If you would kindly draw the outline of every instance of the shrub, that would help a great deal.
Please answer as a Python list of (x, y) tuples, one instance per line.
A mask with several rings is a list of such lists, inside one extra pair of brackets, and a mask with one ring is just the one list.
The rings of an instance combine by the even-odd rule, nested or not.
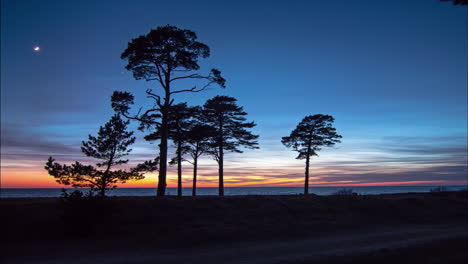
[(345, 188), (341, 189), (334, 193), (333, 195), (346, 196), (354, 195), (352, 196), (359, 195), (356, 193), (352, 191), (354, 190), (350, 189), (346, 189)]

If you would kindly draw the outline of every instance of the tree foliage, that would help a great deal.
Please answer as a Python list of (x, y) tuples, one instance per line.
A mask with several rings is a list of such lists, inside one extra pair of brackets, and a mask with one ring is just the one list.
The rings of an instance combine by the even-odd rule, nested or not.
[(97, 163), (97, 167), (104, 167), (110, 168), (110, 166), (128, 163), (128, 159), (122, 160), (121, 158), (128, 155), (132, 150), (127, 147), (134, 143), (136, 138), (133, 136), (133, 132), (125, 130), (129, 123), (122, 120), (118, 114), (115, 114), (109, 122), (99, 128), (97, 137), (89, 135), (88, 137), (88, 141), (82, 141), (82, 145), (81, 150), (86, 156), (101, 160), (102, 160), (102, 163)]
[(333, 116), (327, 115), (318, 114), (314, 115), (306, 116), (291, 133), (290, 136), (284, 137), (282, 139), (282, 143), (287, 147), (291, 148), (299, 153), (296, 159), (305, 159), (312, 156), (317, 155), (317, 151), (321, 150), (323, 146), (329, 147), (340, 142), (341, 136), (336, 133), (336, 129), (332, 127), (334, 120)]
[[(168, 114), (168, 138), (175, 142), (173, 143), (182, 142), (185, 144), (188, 132), (193, 124), (193, 119), (197, 112), (199, 112), (200, 107), (191, 107), (187, 106), (187, 103), (181, 103), (177, 104), (174, 104), (169, 107)], [(147, 140), (150, 141), (161, 140), (161, 128), (153, 129), (150, 127), (140, 127), (141, 130), (150, 130), (153, 132), (143, 137)]]
[(208, 151), (218, 162), (219, 158), (219, 146), (225, 151), (240, 153), (244, 152), (239, 147), (254, 149), (258, 148), (258, 135), (254, 135), (246, 129), (252, 128), (257, 125), (253, 122), (246, 122), (246, 117), (247, 113), (243, 111), (243, 107), (237, 105), (237, 99), (227, 96), (216, 96), (211, 99), (207, 100), (203, 107), (203, 119), (206, 124), (212, 126), (215, 131), (215, 136), (212, 141), (210, 150)]
[(158, 158), (151, 161), (147, 161), (128, 170), (111, 170), (113, 166), (127, 163), (129, 159), (121, 159), (132, 151), (128, 147), (135, 142), (135, 137), (133, 137), (133, 132), (127, 132), (128, 121), (124, 122), (117, 113), (105, 125), (100, 127), (98, 133), (97, 137), (89, 135), (89, 140), (82, 142), (81, 150), (86, 156), (101, 160), (95, 166), (89, 165), (85, 165), (77, 161), (71, 165), (59, 164), (50, 156), (45, 167), (49, 174), (55, 178), (58, 183), (74, 187), (89, 188), (93, 191), (99, 191), (100, 196), (105, 196), (105, 192), (112, 188), (116, 188), (118, 183), (124, 183), (129, 180), (139, 180), (144, 178), (143, 172), (158, 170)]
[(197, 120), (196, 118), (190, 129), (187, 134), (187, 145), (185, 149), (185, 153), (190, 155), (192, 159), (187, 161), (193, 165), (192, 195), (192, 196), (196, 196), (197, 186), (198, 164), (198, 160), (202, 155), (206, 153), (210, 150), (211, 144), (213, 138), (216, 134), (216, 130), (211, 126), (203, 124), (199, 121), (200, 115)]
[(189, 154), (193, 161), (188, 161), (193, 164), (200, 156), (208, 152), (211, 148), (213, 139), (216, 134), (216, 130), (212, 126), (206, 125), (202, 123), (195, 123), (190, 129), (187, 134), (187, 138), (186, 139), (188, 147), (185, 152)]

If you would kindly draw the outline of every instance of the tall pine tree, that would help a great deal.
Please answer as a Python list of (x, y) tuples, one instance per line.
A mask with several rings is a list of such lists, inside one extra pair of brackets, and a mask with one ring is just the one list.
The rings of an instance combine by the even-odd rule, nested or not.
[(219, 178), (219, 195), (224, 196), (224, 158), (225, 152), (233, 152), (242, 153), (239, 147), (254, 149), (258, 148), (258, 135), (253, 135), (248, 129), (253, 128), (256, 124), (253, 122), (246, 122), (246, 117), (247, 113), (242, 110), (244, 109), (236, 104), (237, 100), (236, 98), (225, 96), (215, 96), (214, 98), (207, 100), (203, 107), (203, 119), (206, 124), (214, 128), (215, 134), (211, 142), (211, 146), (208, 153), (212, 155), (218, 164)]

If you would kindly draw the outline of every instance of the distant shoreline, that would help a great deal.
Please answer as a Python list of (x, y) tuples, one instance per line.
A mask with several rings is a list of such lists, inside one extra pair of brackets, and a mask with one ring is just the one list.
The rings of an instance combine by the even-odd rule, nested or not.
[[(452, 185), (448, 186), (361, 186), (357, 187), (345, 186), (330, 186), (310, 187), (310, 193), (318, 195), (331, 195), (342, 190), (346, 190), (363, 195), (373, 195), (395, 193), (426, 193), (438, 188), (442, 187), (449, 191), (453, 191), (468, 190), (468, 186), (464, 185)], [(262, 195), (301, 195), (303, 192), (303, 187), (291, 187), (277, 186), (275, 187), (229, 187), (225, 188), (225, 196)], [(17, 198), (29, 198), (61, 197), (63, 188), (2, 188), (0, 191), (0, 198), (4, 199)], [(156, 192), (157, 188), (145, 188), (140, 187), (136, 188), (118, 188), (108, 192), (108, 196), (127, 197), (137, 197), (154, 196)], [(215, 187), (201, 187), (196, 189), (198, 190), (198, 196), (217, 196), (219, 190)], [(167, 189), (166, 195), (171, 196), (177, 194), (177, 189), (173, 187)], [(183, 188), (183, 197), (191, 196), (191, 187)], [(64, 188), (69, 192), (76, 190), (73, 188)], [(88, 189), (78, 189), (86, 193)]]
[[(429, 185), (374, 185), (358, 186), (336, 185), (318, 186), (310, 185), (310, 188), (347, 188), (345, 189), (354, 188), (364, 188), (371, 187), (369, 188), (382, 187), (433, 187), (444, 186), (449, 187), (460, 186), (464, 186), (468, 188), (468, 183), (466, 184), (457, 184), (445, 185), (441, 184)], [(302, 186), (228, 186), (224, 188), (305, 188)], [(60, 189), (64, 188), (69, 189), (75, 189), (66, 185), (62, 187), (1, 187), (2, 190), (7, 189)], [(123, 186), (116, 189), (140, 189), (157, 188), (155, 187), (127, 187)], [(211, 187), (197, 187), (197, 189), (210, 188), (219, 188), (216, 186)], [(167, 189), (175, 189), (178, 187), (167, 187)], [(185, 189), (191, 189), (191, 187), (182, 187)]]

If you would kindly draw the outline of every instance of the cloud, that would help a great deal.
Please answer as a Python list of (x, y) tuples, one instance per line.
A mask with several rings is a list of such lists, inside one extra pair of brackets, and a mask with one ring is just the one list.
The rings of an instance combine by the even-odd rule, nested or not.
[(57, 136), (52, 136), (40, 131), (33, 129), (26, 125), (8, 123), (2, 124), (1, 131), (1, 150), (2, 168), (14, 168), (33, 167), (42, 168), (49, 156), (59, 157), (68, 161), (83, 159), (83, 155), (80, 155), (80, 146), (81, 142), (76, 142), (65, 140), (66, 137), (61, 138)]
[(32, 154), (55, 153), (59, 154), (72, 153), (75, 151), (75, 146), (64, 144), (56, 140), (52, 140), (50, 135), (47, 135), (40, 131), (36, 131), (30, 127), (24, 125), (7, 123), (8, 124), (2, 124), (1, 131), (1, 140), (2, 154), (5, 153), (9, 154), (16, 153)]
[[(323, 150), (319, 156), (312, 159), (310, 171), (311, 175), (311, 184), (359, 184), (393, 182), (436, 181), (463, 181), (467, 176), (466, 167), (467, 155), (465, 138), (461, 136), (448, 136), (444, 137), (385, 137), (380, 139), (358, 140), (351, 139), (339, 148)], [(42, 169), (47, 158), (52, 155), (60, 163), (70, 163), (76, 160), (93, 164), (95, 160), (84, 156), (80, 151), (81, 141), (65, 132), (61, 133), (18, 124), (4, 124), (2, 128), (2, 168), (8, 169), (29, 168)], [(267, 149), (249, 150), (241, 154), (227, 154), (225, 158), (225, 184), (238, 184), (246, 186), (275, 185), (301, 185), (304, 177), (304, 161), (295, 159), (295, 152), (268, 144)], [(157, 144), (149, 144), (141, 139), (131, 147), (135, 150), (128, 156), (130, 163), (122, 168), (128, 167), (143, 161), (155, 158), (158, 154)], [(210, 157), (204, 156), (199, 162), (199, 183), (214, 185), (218, 183), (218, 165)], [(192, 166), (187, 162), (183, 164), (184, 172), (184, 183), (191, 182)], [(176, 166), (169, 166), (170, 180), (176, 176)], [(93, 133), (97, 128), (90, 131), (86, 128), (86, 132)], [(170, 148), (170, 158), (175, 150)]]
[(439, 182), (462, 182), (467, 180), (467, 170), (466, 166), (435, 166), (435, 167), (391, 173), (386, 172), (372, 173), (329, 173), (317, 176), (318, 179), (330, 182), (341, 181), (351, 181), (354, 183), (369, 183), (392, 182), (432, 181)]

